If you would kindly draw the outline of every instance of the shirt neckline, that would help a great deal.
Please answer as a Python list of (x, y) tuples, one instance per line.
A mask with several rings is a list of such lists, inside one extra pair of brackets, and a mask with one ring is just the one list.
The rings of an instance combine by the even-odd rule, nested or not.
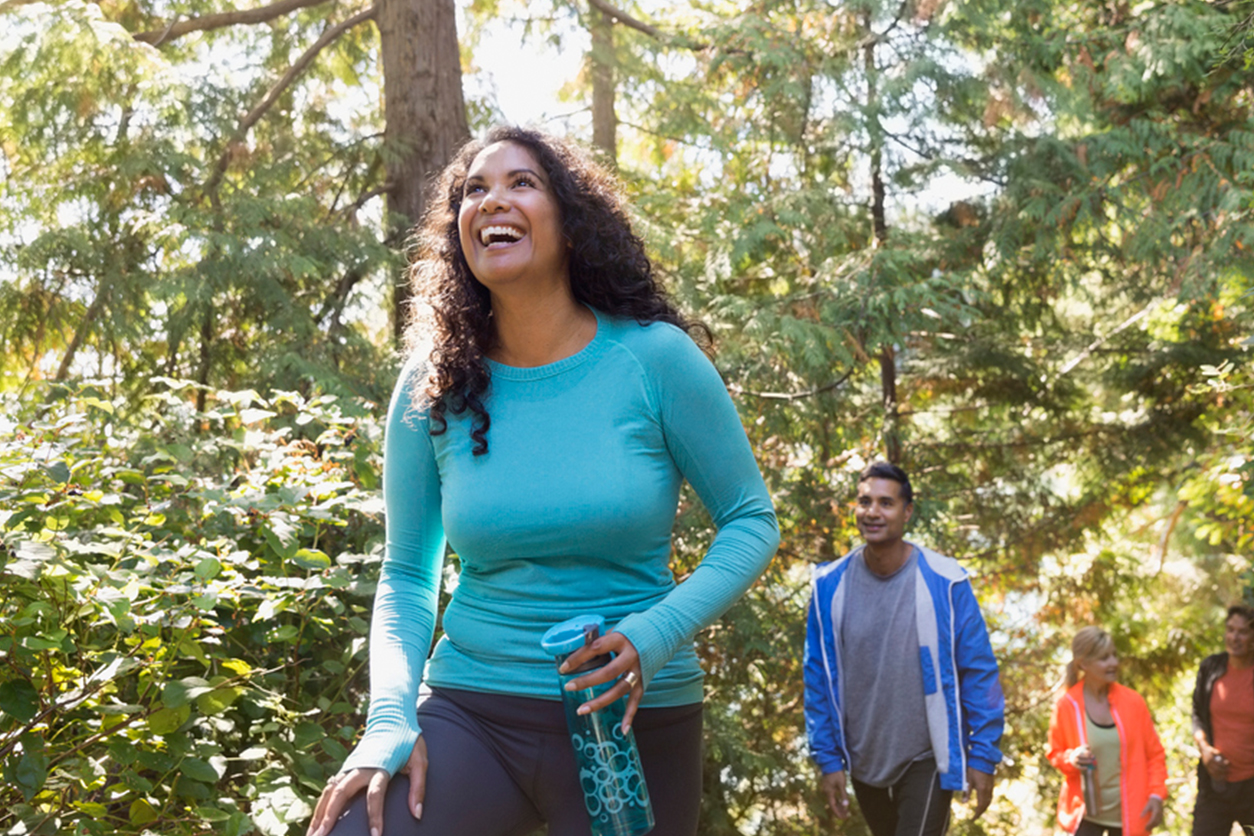
[(533, 381), (562, 374), (598, 356), (603, 350), (608, 338), (605, 317), (599, 310), (585, 305), (596, 317), (596, 330), (590, 342), (577, 352), (569, 356), (545, 365), (530, 367), (510, 366), (488, 358), (484, 358), (493, 380)]

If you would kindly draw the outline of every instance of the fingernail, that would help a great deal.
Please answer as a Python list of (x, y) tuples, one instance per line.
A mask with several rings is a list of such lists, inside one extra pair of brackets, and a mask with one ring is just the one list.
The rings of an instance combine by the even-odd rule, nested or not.
[(573, 681), (568, 683), (563, 687), (567, 691), (572, 691), (576, 690), (576, 688)]
[(577, 710), (577, 715), (584, 715), (590, 713), (591, 709), (586, 705), (582, 705)]
[(413, 812), (415, 819), (421, 820), (422, 816), (423, 807), (422, 803), (416, 803), (414, 806), (414, 810)]
[(563, 663), (559, 668), (559, 674), (563, 674), (567, 673), (569, 669), (569, 665), (567, 663)]
[(380, 836), (380, 829), (377, 827), (371, 827), (371, 836)]

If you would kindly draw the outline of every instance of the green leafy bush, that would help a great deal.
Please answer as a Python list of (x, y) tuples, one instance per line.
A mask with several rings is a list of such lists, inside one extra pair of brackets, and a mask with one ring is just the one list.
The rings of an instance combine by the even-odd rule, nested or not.
[(0, 435), (0, 833), (296, 834), (326, 778), (347, 755), (364, 720), (366, 677), (364, 673), (368, 611), (383, 547), (379, 490), (381, 428), (368, 405), (281, 392), (265, 400), (254, 392), (209, 392), (204, 413), (191, 407), (194, 384), (159, 379), (156, 394), (129, 411), (89, 387), (40, 407), (3, 404)]

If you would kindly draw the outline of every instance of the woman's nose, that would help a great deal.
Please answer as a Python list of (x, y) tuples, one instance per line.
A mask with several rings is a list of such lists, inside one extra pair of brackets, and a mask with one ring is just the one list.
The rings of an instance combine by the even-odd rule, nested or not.
[(508, 199), (500, 189), (494, 187), (488, 190), (480, 204), (480, 210), (487, 213), (492, 213), (507, 210), (509, 207)]

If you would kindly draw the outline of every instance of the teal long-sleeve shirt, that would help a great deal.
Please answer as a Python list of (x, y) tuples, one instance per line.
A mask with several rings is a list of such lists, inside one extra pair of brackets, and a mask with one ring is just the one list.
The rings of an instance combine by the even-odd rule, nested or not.
[[(385, 438), (386, 551), (376, 596), (370, 638), (371, 701), (365, 734), (342, 768), (379, 767), (393, 774), (404, 765), (420, 732), (416, 712), (419, 684), (560, 700), (554, 661), (539, 646), (548, 627), (585, 612), (599, 613), (638, 650), (645, 688), (642, 706), (676, 706), (702, 701), (702, 673), (693, 646), (694, 635), (721, 615), (762, 573), (779, 543), (773, 508), (737, 413), (714, 367), (685, 333), (666, 323), (643, 325), (597, 313), (597, 334), (581, 352), (552, 364), (525, 369), (489, 362), (491, 382), (485, 403), (491, 417), (488, 453), (472, 456), (471, 414), (448, 415), (447, 432), (432, 437), (427, 416), (411, 400), (417, 363), (407, 365), (392, 397)], [(702, 562), (685, 582), (677, 585), (669, 568), (672, 529), (682, 480), (690, 481), (719, 529)], [(462, 563), (459, 578), (443, 617), (444, 634), (427, 660), (434, 628), (446, 537)]]

